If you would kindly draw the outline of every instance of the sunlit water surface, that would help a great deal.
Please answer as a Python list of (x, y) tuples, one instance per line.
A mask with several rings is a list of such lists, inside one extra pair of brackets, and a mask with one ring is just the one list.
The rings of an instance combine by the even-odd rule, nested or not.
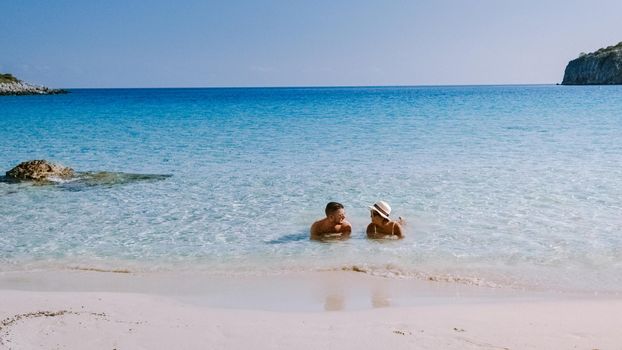
[[(75, 267), (151, 271), (178, 269), (230, 274), (352, 269), (395, 278), (429, 278), (478, 284), (594, 291), (622, 291), (622, 87), (510, 86), (457, 87), (234, 89), (154, 89), (74, 90), (68, 95), (0, 98), (0, 169), (3, 173), (24, 160), (48, 159), (81, 171), (100, 171), (173, 176), (119, 181), (64, 183), (44, 186), (0, 181), (0, 271)], [(318, 243), (308, 241), (308, 228), (314, 220), (321, 218), (326, 201), (342, 201), (355, 232), (348, 242)], [(382, 198), (393, 206), (393, 216), (407, 219), (405, 240), (381, 242), (365, 240), (364, 230), (369, 220), (368, 205)]]

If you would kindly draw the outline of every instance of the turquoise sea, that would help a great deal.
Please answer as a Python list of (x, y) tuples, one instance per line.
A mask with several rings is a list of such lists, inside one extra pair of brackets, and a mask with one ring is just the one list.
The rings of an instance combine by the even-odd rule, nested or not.
[[(0, 271), (90, 268), (156, 272), (182, 269), (221, 274), (265, 274), (303, 271), (354, 269), (391, 278), (413, 278), (526, 288), (616, 293), (622, 291), (622, 86), (528, 86), (369, 87), (343, 88), (73, 89), (68, 95), (0, 97), (0, 173), (28, 159), (46, 159), (83, 171), (103, 171), (139, 174), (171, 174), (169, 178), (110, 181), (102, 183), (62, 182), (46, 186), (0, 181)], [(334, 243), (309, 242), (307, 229), (314, 220), (321, 218), (327, 201), (342, 201), (354, 230), (350, 241)], [(380, 199), (390, 202), (394, 215), (407, 219), (405, 240), (381, 242), (365, 240), (364, 233), (369, 217), (367, 206)]]

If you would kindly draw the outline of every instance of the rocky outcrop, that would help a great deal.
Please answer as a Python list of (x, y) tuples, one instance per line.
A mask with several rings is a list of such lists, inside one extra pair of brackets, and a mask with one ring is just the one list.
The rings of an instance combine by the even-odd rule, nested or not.
[(95, 186), (111, 186), (136, 182), (165, 180), (173, 175), (166, 174), (135, 174), (119, 172), (108, 172), (104, 171), (94, 172), (77, 172), (70, 168), (66, 167), (44, 160), (32, 160), (21, 163), (7, 172), (5, 177), (0, 176), (0, 182), (17, 184), (25, 182), (30, 182), (36, 185), (57, 185), (69, 190), (79, 190)]
[(69, 91), (62, 89), (51, 89), (43, 86), (39, 86), (26, 83), (22, 82), (15, 82), (11, 83), (0, 83), (0, 95), (40, 95), (59, 94), (63, 94)]
[(0, 74), (0, 95), (31, 95), (54, 94), (61, 94), (69, 92), (63, 89), (52, 89), (42, 86), (35, 85), (26, 83), (16, 78), (10, 74)]
[(49, 181), (53, 179), (71, 179), (74, 175), (74, 170), (66, 167), (43, 160), (34, 160), (21, 163), (12, 169), (6, 172), (6, 177), (17, 180), (44, 181)]
[(601, 85), (622, 84), (622, 41), (616, 45), (600, 49), (592, 53), (587, 54), (583, 53), (576, 59), (570, 61), (566, 67), (562, 85)]

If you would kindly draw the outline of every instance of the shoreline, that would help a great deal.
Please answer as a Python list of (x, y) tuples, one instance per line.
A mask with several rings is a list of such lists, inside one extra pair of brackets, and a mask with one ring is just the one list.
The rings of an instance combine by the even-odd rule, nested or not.
[(281, 312), (299, 311), (304, 312), (365, 310), (381, 307), (406, 307), (425, 304), (483, 301), (490, 301), (502, 298), (516, 300), (531, 299), (579, 298), (592, 297), (588, 294), (527, 290), (482, 286), (461, 283), (413, 279), (397, 279), (376, 276), (350, 271), (297, 272), (269, 275), (235, 275), (198, 273), (192, 271), (145, 273), (136, 273), (125, 271), (106, 271), (95, 269), (6, 272), (0, 273), (0, 290), (53, 293), (115, 293), (144, 294), (168, 297), (200, 306), (223, 308), (262, 310)]
[(498, 289), (421, 281), (387, 279), (350, 272), (338, 273), (310, 273), (268, 277), (201, 278), (188, 274), (170, 274), (163, 279), (141, 274), (107, 273), (90, 271), (0, 274), (0, 349), (35, 349), (55, 346), (68, 349), (189, 348), (273, 349), (300, 348), (323, 348), (368, 349), (382, 347), (432, 349), (522, 349), (567, 348), (603, 349), (618, 346), (622, 340), (619, 330), (622, 325), (622, 298), (579, 296)]
[[(480, 268), (466, 267), (459, 269), (448, 266), (438, 266), (431, 264), (420, 264), (415, 270), (389, 262), (384, 264), (366, 263), (342, 263), (311, 266), (307, 264), (282, 266), (277, 264), (254, 265), (250, 263), (240, 265), (220, 263), (216, 264), (198, 260), (193, 263), (186, 261), (168, 261), (163, 263), (154, 261), (138, 263), (130, 260), (112, 260), (106, 261), (69, 260), (53, 262), (45, 261), (24, 264), (0, 264), (0, 288), (8, 282), (12, 283), (8, 276), (29, 276), (31, 289), (37, 290), (37, 281), (48, 280), (47, 285), (53, 285), (50, 275), (68, 285), (83, 288), (84, 282), (93, 279), (87, 276), (100, 276), (127, 275), (132, 281), (146, 281), (153, 285), (164, 285), (172, 283), (187, 285), (182, 276), (191, 276), (198, 281), (223, 280), (230, 278), (256, 280), (298, 279), (303, 277), (336, 275), (340, 276), (355, 275), (361, 278), (374, 278), (403, 283), (417, 285), (428, 284), (432, 285), (455, 286), (459, 288), (477, 288), (494, 290), (557, 294), (561, 295), (622, 297), (617, 276), (613, 275), (613, 271), (596, 270), (592, 272), (585, 270), (575, 270), (573, 275), (555, 275), (557, 270), (543, 268), (538, 270), (478, 267)], [(102, 280), (114, 282), (114, 278), (106, 277)]]

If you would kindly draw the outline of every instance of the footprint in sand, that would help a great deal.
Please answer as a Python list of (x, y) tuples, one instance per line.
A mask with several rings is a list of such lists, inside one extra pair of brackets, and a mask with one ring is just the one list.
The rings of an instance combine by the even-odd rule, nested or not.
[[(32, 320), (53, 318), (71, 316), (86, 316), (93, 317), (98, 320), (107, 320), (107, 315), (103, 313), (85, 312), (79, 312), (67, 310), (60, 310), (58, 311), (39, 311), (14, 315), (6, 318), (0, 321), (0, 346), (4, 346), (9, 350), (22, 348), (20, 339), (15, 339), (14, 328), (19, 325), (28, 325), (25, 321)], [(48, 328), (44, 334), (47, 337), (51, 335)], [(30, 333), (26, 338), (30, 338)]]

